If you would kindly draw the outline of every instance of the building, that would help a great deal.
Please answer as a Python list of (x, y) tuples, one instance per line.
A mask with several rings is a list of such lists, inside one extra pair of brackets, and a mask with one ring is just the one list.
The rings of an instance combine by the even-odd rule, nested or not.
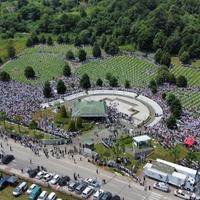
[(143, 135), (139, 136), (133, 137), (133, 153), (135, 158), (138, 159), (143, 159), (154, 150), (151, 144), (151, 138), (149, 136), (145, 135)]
[(194, 169), (189, 168), (173, 163), (164, 160), (158, 159), (155, 160), (157, 161), (153, 161), (149, 163), (147, 163), (144, 167), (144, 174), (149, 177), (155, 179), (159, 181), (165, 182), (178, 187), (184, 188), (188, 190), (193, 191), (196, 180), (197, 170), (192, 170)]
[(106, 104), (104, 102), (98, 101), (88, 101), (82, 100), (78, 99), (80, 100), (75, 101), (72, 108), (72, 117), (92, 118), (106, 118), (108, 116), (107, 111)]

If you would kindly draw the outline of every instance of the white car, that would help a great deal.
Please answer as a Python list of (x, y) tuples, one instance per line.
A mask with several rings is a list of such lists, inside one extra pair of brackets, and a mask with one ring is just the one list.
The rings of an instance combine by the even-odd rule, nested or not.
[(28, 194), (30, 194), (32, 191), (36, 186), (36, 184), (32, 184), (28, 189), (26, 192)]
[(90, 186), (89, 186), (85, 188), (82, 193), (82, 197), (86, 199), (90, 196), (91, 196), (94, 191), (94, 188)]
[(93, 178), (89, 178), (85, 179), (85, 182), (89, 185), (95, 188), (101, 187), (100, 186), (100, 184), (98, 180)]
[(39, 171), (41, 172), (38, 172), (35, 178), (37, 179), (41, 179), (48, 173), (44, 171)]
[(47, 191), (42, 191), (42, 192), (37, 199), (38, 200), (46, 200), (48, 195)]
[(58, 181), (60, 178), (60, 176), (58, 175), (57, 175), (53, 176), (53, 177), (50, 181), (49, 183), (53, 185), (55, 185)]
[(55, 193), (53, 192), (51, 192), (48, 196), (46, 200), (56, 200), (56, 198), (57, 198)]
[(42, 178), (42, 179), (44, 182), (48, 182), (53, 178), (53, 174), (47, 174), (43, 177)]
[(93, 200), (99, 200), (102, 195), (103, 195), (104, 191), (101, 189), (100, 189), (96, 191), (93, 196)]
[(188, 191), (183, 190), (179, 189), (174, 191), (174, 195), (186, 200), (191, 200), (189, 199), (194, 198), (195, 200), (196, 195), (195, 194)]
[(169, 185), (163, 182), (156, 182), (155, 184), (154, 182), (153, 188), (166, 192), (167, 192), (171, 191), (169, 189)]

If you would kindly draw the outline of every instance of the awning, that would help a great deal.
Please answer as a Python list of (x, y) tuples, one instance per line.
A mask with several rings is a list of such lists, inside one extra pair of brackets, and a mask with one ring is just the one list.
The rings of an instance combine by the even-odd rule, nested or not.
[(194, 145), (195, 141), (194, 138), (190, 137), (188, 137), (184, 140), (184, 144), (190, 147)]

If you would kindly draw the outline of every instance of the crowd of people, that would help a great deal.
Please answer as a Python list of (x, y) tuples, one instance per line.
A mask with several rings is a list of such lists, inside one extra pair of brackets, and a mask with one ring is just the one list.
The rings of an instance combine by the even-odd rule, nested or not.
[[(169, 148), (173, 146), (178, 142), (183, 142), (187, 136), (192, 136), (195, 140), (199, 140), (200, 128), (200, 122), (199, 118), (190, 111), (184, 109), (180, 120), (178, 120), (177, 129), (172, 130), (167, 128), (166, 123), (165, 123), (170, 114), (170, 110), (166, 102), (162, 97), (162, 93), (170, 91), (175, 92), (177, 88), (168, 84), (166, 84), (160, 88), (158, 93), (154, 95), (151, 93), (150, 89), (146, 88), (139, 88), (133, 87), (129, 89), (122, 88), (116, 88), (120, 90), (133, 92), (138, 95), (143, 95), (148, 97), (155, 101), (160, 105), (163, 110), (164, 115), (160, 121), (152, 127), (145, 126), (145, 133), (157, 138), (164, 147)], [(32, 113), (40, 110), (40, 104), (48, 100), (44, 98), (42, 88), (41, 86), (35, 86), (11, 80), (11, 81), (5, 83), (0, 81), (0, 111), (3, 111), (7, 113), (9, 119), (14, 120), (15, 116), (18, 115), (22, 116), (22, 122), (28, 125), (32, 118)], [(47, 119), (39, 120), (38, 127), (48, 133), (64, 138), (68, 138), (73, 137), (80, 134), (78, 132), (72, 133), (57, 127)], [(132, 119), (127, 115), (118, 111), (116, 105), (108, 105), (109, 122), (115, 125), (116, 127), (120, 125), (121, 126), (120, 120), (124, 119), (130, 122), (128, 123), (133, 123), (133, 119)], [(66, 96), (70, 94), (82, 91), (79, 87), (79, 79), (73, 75), (70, 77), (64, 77), (62, 78), (65, 83), (67, 87), (67, 91), (65, 95)], [(51, 85), (53, 89), (54, 96), (51, 100), (59, 97), (63, 98), (56, 93), (56, 80), (52, 80)], [(199, 88), (188, 87), (181, 90), (184, 92), (200, 92)], [(95, 89), (114, 89), (108, 86), (106, 87), (95, 87)]]

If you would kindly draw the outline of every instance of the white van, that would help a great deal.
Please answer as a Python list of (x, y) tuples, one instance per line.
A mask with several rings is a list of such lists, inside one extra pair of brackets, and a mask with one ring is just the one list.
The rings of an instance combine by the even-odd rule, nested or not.
[(82, 193), (82, 196), (83, 198), (87, 198), (94, 192), (94, 188), (90, 186), (89, 186), (87, 187), (86, 187)]
[(19, 196), (20, 195), (27, 190), (28, 186), (26, 182), (23, 182), (19, 184), (12, 193), (14, 196)]
[(98, 189), (100, 190), (97, 190), (93, 196), (93, 200), (99, 200), (102, 195), (103, 195), (104, 191), (102, 189)]
[(47, 200), (55, 200), (56, 198), (56, 194), (53, 192), (52, 192), (48, 195)]

